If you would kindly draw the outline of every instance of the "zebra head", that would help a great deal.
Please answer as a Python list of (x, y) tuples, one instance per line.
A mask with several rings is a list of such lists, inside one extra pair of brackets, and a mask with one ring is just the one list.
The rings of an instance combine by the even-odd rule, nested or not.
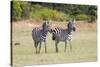
[(68, 26), (67, 24), (68, 28), (69, 29), (75, 31), (76, 31), (76, 27), (75, 20), (71, 20), (73, 21), (69, 21)]
[(49, 21), (45, 21), (42, 26), (43, 30), (49, 32), (50, 30)]

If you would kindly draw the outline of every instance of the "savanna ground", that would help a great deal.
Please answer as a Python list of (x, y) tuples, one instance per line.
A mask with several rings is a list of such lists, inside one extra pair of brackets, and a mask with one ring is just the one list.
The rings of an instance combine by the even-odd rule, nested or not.
[[(72, 52), (70, 51), (69, 46), (70, 45), (68, 45), (66, 53), (64, 51), (64, 43), (62, 42), (60, 42), (58, 48), (59, 46), (59, 51), (57, 54), (55, 51), (55, 42), (51, 40), (51, 35), (49, 32), (47, 39), (47, 53), (45, 53), (44, 48), (44, 44), (42, 44), (41, 49), (41, 53), (39, 54), (35, 54), (34, 41), (33, 43), (32, 36), (32, 31), (33, 27), (39, 26), (37, 27), (41, 26), (42, 23), (38, 23), (38, 24), (34, 21), (19, 21), (21, 22), (13, 23), (12, 24), (12, 42), (13, 48), (12, 46), (13, 51), (13, 55), (12, 53), (13, 59), (13, 64), (14, 66), (25, 65), (32, 65), (43, 64), (47, 64), (64, 63), (68, 63), (81, 62), (85, 62), (96, 61), (97, 59), (97, 34), (96, 23), (90, 24), (92, 23), (77, 22), (77, 28), (76, 32), (73, 33), (72, 50)], [(54, 22), (56, 23), (52, 23), (52, 27), (56, 27), (57, 26), (62, 27), (66, 27), (67, 23), (65, 22), (60, 22), (62, 23), (58, 22), (60, 23)], [(20, 45), (15, 45), (17, 43)], [(32, 22), (34, 23), (31, 23)]]

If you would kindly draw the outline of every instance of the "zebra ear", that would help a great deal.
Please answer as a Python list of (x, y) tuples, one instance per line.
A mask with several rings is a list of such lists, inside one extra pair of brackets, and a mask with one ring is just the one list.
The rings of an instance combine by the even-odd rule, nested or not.
[(46, 22), (44, 22), (42, 26), (43, 29), (46, 25)]
[(49, 24), (49, 21), (47, 21), (47, 24)]
[(70, 20), (67, 25), (68, 28), (71, 22)]

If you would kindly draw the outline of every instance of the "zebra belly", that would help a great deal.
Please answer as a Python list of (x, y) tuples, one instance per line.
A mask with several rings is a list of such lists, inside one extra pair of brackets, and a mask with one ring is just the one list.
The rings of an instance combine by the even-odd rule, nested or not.
[(39, 36), (34, 35), (36, 36), (33, 36), (33, 40), (39, 42), (46, 41), (46, 37), (40, 36), (38, 35)]
[(57, 36), (59, 37), (55, 37), (56, 39), (55, 40), (61, 41), (65, 41), (69, 38), (65, 37)]

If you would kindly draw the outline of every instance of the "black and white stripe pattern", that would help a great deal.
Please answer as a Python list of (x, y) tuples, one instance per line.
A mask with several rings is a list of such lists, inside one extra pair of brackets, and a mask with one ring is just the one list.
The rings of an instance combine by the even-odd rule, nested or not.
[[(36, 53), (40, 53), (41, 45), (42, 42), (44, 42), (45, 48), (45, 54), (47, 52), (46, 43), (46, 38), (47, 34), (49, 31), (49, 22), (47, 21), (43, 23), (42, 28), (43, 29), (38, 28), (34, 28), (32, 31), (32, 37), (34, 41), (34, 45), (36, 50)], [(37, 49), (39, 45), (39, 52), (37, 52)]]
[(70, 44), (70, 49), (72, 50), (71, 42), (72, 40), (72, 32), (75, 31), (76, 27), (75, 26), (75, 22), (74, 21), (70, 21), (67, 26), (69, 28), (64, 29), (57, 27), (59, 28), (52, 29), (52, 33), (51, 31), (52, 35), (52, 39), (56, 41), (55, 42), (56, 52), (58, 52), (58, 43), (61, 41), (65, 42), (65, 47), (64, 51), (66, 51), (67, 43), (68, 40)]

